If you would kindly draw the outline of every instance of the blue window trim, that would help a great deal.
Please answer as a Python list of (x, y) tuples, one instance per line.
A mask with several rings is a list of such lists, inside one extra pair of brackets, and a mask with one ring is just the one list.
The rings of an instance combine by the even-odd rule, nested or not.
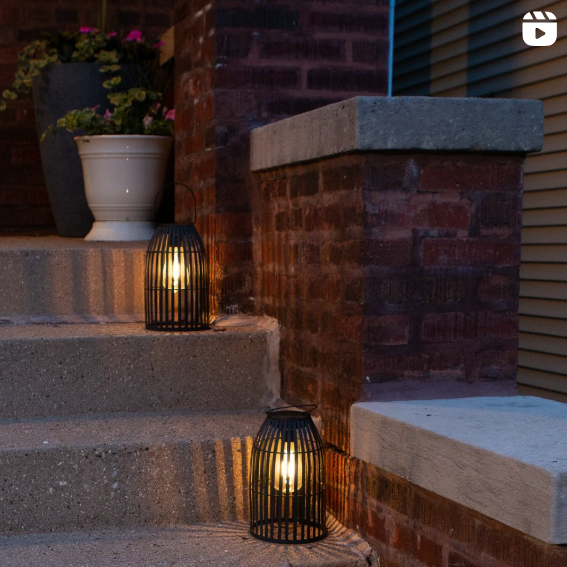
[(394, 52), (394, 37), (395, 15), (395, 0), (390, 0), (389, 7), (389, 31), (388, 74), (388, 90), (387, 94), (390, 98), (393, 93), (393, 74)]

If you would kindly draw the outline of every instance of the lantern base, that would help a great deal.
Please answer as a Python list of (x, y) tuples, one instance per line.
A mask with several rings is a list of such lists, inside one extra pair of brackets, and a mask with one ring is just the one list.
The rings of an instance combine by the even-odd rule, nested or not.
[(155, 227), (155, 223), (148, 221), (95, 221), (91, 230), (84, 239), (88, 241), (148, 241), (152, 238)]
[(146, 323), (146, 329), (152, 331), (175, 332), (188, 332), (205, 331), (210, 329), (210, 325), (206, 324), (193, 324), (189, 322), (185, 323), (184, 322), (168, 323), (163, 322), (161, 323), (153, 322), (155, 323)]
[[(323, 527), (314, 523), (304, 522), (304, 532), (319, 531), (318, 535), (303, 538), (293, 539), (293, 521), (291, 521), (288, 530), (288, 538), (285, 537), (285, 524), (281, 524), (277, 521), (265, 520), (263, 521), (251, 522), (250, 533), (254, 538), (270, 543), (299, 545), (313, 543), (322, 540), (328, 536), (328, 531), (326, 526)], [(296, 532), (301, 533), (301, 525), (298, 521), (296, 524)], [(274, 537), (266, 535), (271, 529), (273, 525)], [(282, 537), (278, 537), (278, 529), (281, 529)]]

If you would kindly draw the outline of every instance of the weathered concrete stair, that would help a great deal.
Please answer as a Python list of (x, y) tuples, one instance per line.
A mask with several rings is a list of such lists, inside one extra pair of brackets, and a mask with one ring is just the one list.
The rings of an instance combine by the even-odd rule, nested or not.
[(263, 419), (262, 411), (244, 412), (133, 414), (68, 418), (4, 421), (0, 423), (0, 534), (27, 533), (115, 527), (156, 526), (245, 519), (248, 506), (247, 496), (248, 460), (252, 439)]
[(280, 546), (254, 540), (249, 534), (245, 520), (248, 516), (248, 466), (252, 439), (264, 416), (259, 411), (217, 412), (211, 413), (122, 414), (56, 419), (7, 420), (0, 422), (0, 566), (5, 567), (152, 567), (162, 566), (303, 567), (366, 567), (372, 564), (371, 550), (363, 541), (331, 521), (331, 535), (327, 540), (306, 546)]
[(182, 334), (147, 332), (143, 325), (143, 272), (146, 243), (88, 244), (79, 240), (52, 238), (0, 238), (0, 567), (88, 567), (228, 566), (361, 567), (369, 563), (369, 550), (345, 531), (323, 542), (299, 548), (276, 546), (250, 539), (246, 530), (248, 463), (252, 440), (264, 417), (261, 410), (279, 398), (278, 328), (266, 319), (235, 317), (215, 325), (211, 331)]
[(0, 418), (42, 416), (56, 416), (93, 413), (180, 410), (245, 409), (265, 407), (277, 394), (277, 354), (270, 351), (271, 331), (252, 318), (239, 320), (240, 327), (217, 327), (211, 331), (178, 334), (146, 331), (141, 323), (42, 325), (0, 325)]

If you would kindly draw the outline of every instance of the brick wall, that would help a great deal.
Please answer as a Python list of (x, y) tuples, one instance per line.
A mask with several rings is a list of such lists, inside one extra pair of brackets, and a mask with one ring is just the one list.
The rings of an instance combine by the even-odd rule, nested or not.
[(343, 450), (348, 450), (348, 417), (350, 406), (385, 383), (409, 378), (421, 381), (437, 379), (453, 382), (514, 382), (516, 375), (518, 279), (521, 215), (522, 157), (494, 155), (380, 154), (354, 154), (261, 172), (257, 177), (257, 200), (254, 217), (255, 290), (257, 310), (281, 321), (281, 362), (284, 399), (318, 403), (324, 415), (326, 441)]
[(253, 228), (257, 313), (275, 317), (281, 322), (281, 360), (283, 395), (287, 402), (319, 403), (327, 443), (329, 508), (343, 523), (359, 531), (375, 547), (385, 567), (560, 567), (567, 559), (565, 550), (542, 543), (349, 456), (349, 411), (352, 403), (380, 392), (380, 388), (408, 379), (431, 385), (429, 396), (434, 397), (438, 383), (515, 384), (518, 325), (518, 274), (521, 220), (522, 156), (486, 154), (395, 154), (390, 152), (347, 155), (255, 173)]
[[(200, 229), (209, 246), (215, 276), (216, 294), (222, 311), (233, 307), (248, 311), (253, 307), (251, 301), (253, 262), (252, 258), (251, 183), (249, 171), (249, 132), (251, 128), (359, 94), (385, 94), (387, 85), (388, 0), (283, 1), (279, 0), (216, 0), (178, 0), (176, 7), (177, 130), (176, 155), (176, 179), (190, 183), (199, 192), (200, 212)], [(190, 216), (191, 202), (179, 188), (177, 194), (177, 221), (184, 221)]]
[(360, 532), (378, 553), (381, 567), (561, 567), (567, 565), (567, 548), (544, 543), (456, 503), (410, 483), (403, 479), (337, 451), (330, 450), (327, 454), (327, 469), (329, 481), (327, 487), (329, 509), (349, 527)]
[[(55, 231), (42, 175), (33, 109), (30, 99), (22, 99), (11, 104), (9, 110), (0, 114), (0, 232), (41, 233)], [(43, 31), (75, 29), (80, 26), (95, 25), (100, 4), (99, 0), (89, 0), (79, 3), (73, 0), (2, 0), (0, 7), (0, 92), (11, 85), (14, 77), (18, 51), (28, 42), (37, 38)], [(172, 25), (173, 0), (129, 0), (125, 2), (109, 2), (108, 29), (129, 29), (139, 26), (146, 34), (158, 36)]]

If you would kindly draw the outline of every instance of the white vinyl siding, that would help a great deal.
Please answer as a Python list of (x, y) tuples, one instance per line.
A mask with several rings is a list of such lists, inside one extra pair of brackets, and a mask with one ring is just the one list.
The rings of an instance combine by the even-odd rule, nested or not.
[[(524, 219), (520, 295), (520, 343), (518, 381), (524, 392), (567, 400), (567, 360), (567, 2), (548, 2), (540, 0), (397, 0), (396, 9), (394, 67), (394, 95), (479, 96), (541, 99), (545, 106), (545, 140), (543, 152), (527, 157), (524, 184)], [(546, 10), (556, 15), (558, 23), (558, 39), (553, 46), (540, 48), (527, 46), (522, 39), (522, 20), (527, 11)]]

